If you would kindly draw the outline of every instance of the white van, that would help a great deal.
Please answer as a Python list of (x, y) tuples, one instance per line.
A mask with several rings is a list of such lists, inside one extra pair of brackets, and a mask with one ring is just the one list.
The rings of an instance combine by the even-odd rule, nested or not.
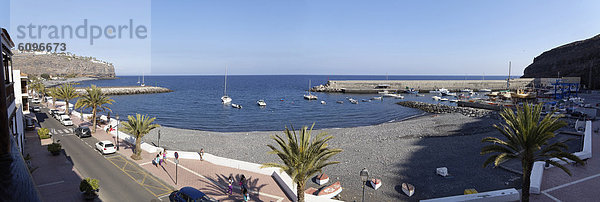
[(66, 126), (71, 126), (73, 125), (72, 120), (71, 120), (69, 115), (61, 115), (60, 118), (61, 123)]

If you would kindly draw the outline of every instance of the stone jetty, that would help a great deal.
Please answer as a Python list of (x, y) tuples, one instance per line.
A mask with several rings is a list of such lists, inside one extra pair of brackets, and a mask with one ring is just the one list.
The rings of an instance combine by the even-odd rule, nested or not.
[[(104, 93), (108, 95), (121, 95), (142, 94), (163, 93), (172, 92), (172, 90), (163, 87), (151, 86), (125, 86), (121, 87), (99, 87), (102, 91)], [(78, 88), (77, 87), (76, 92), (81, 93), (86, 93), (85, 88)]]
[[(451, 91), (459, 91), (466, 88), (474, 90), (486, 89), (497, 90), (505, 90), (507, 87), (507, 80), (329, 80), (326, 84), (313, 87), (311, 90), (317, 92), (359, 93), (375, 93), (386, 90), (390, 92), (403, 91), (408, 88), (416, 90), (425, 93), (429, 91), (438, 89), (445, 88)], [(514, 90), (534, 85), (536, 83), (536, 79), (530, 78), (526, 78), (522, 79), (511, 79), (509, 89)]]
[(459, 113), (466, 116), (473, 117), (483, 117), (490, 116), (497, 113), (492, 110), (482, 109), (478, 109), (466, 107), (461, 107), (451, 106), (440, 104), (433, 104), (421, 102), (413, 101), (403, 101), (396, 103), (402, 106), (419, 109), (426, 112), (438, 114), (449, 113)]

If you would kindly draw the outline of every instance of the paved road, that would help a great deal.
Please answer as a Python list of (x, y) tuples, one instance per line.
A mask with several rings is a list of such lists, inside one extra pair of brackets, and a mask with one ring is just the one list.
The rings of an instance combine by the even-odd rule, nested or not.
[(82, 176), (98, 179), (100, 184), (99, 198), (103, 201), (148, 201), (159, 200), (154, 195), (149, 192), (139, 184), (134, 181), (105, 158), (113, 157), (120, 154), (102, 155), (93, 147), (97, 140), (93, 137), (80, 139), (71, 132), (73, 127), (66, 127), (61, 124), (55, 119), (47, 115), (48, 109), (43, 108), (41, 113), (36, 113), (36, 116), (41, 126), (45, 128), (54, 129), (57, 134), (53, 135), (54, 140), (59, 140), (68, 158), (73, 162), (74, 166)]

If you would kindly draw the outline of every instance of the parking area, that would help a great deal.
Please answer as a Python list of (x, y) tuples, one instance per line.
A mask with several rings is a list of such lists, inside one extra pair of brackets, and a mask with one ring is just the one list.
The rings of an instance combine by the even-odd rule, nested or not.
[(122, 171), (132, 179), (139, 184), (156, 197), (162, 197), (170, 194), (173, 190), (171, 187), (166, 185), (162, 182), (147, 172), (136, 164), (131, 162), (122, 156), (117, 154), (112, 156), (106, 157), (112, 164)]

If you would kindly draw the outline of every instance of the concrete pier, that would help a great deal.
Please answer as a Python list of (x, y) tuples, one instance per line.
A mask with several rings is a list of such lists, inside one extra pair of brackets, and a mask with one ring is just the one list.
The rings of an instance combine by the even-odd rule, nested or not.
[[(468, 88), (476, 91), (481, 89), (502, 90), (507, 89), (507, 80), (331, 80), (325, 85), (314, 86), (311, 91), (322, 92), (358, 93), (375, 93), (386, 90), (392, 92), (399, 91), (403, 91), (408, 88), (412, 88), (423, 93), (441, 88), (445, 88), (451, 91), (459, 91), (463, 89)], [(514, 90), (534, 85), (534, 78), (520, 78), (518, 79), (511, 79), (509, 89)], [(386, 88), (381, 88), (383, 86)]]
[[(102, 91), (104, 93), (108, 95), (121, 95), (138, 94), (142, 94), (163, 93), (172, 92), (172, 90), (166, 88), (153, 86), (123, 86), (121, 87), (99, 87)], [(86, 93), (85, 88), (76, 88), (76, 92), (81, 93)]]

